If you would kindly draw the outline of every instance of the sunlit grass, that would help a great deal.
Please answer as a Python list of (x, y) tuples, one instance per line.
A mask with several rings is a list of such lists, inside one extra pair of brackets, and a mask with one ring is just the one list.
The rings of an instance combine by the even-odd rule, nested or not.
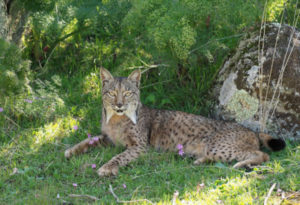
[(68, 118), (61, 118), (57, 119), (54, 123), (50, 123), (43, 126), (45, 127), (39, 129), (38, 131), (33, 131), (32, 134), (34, 137), (34, 142), (31, 147), (32, 148), (38, 149), (41, 145), (48, 143), (54, 143), (57, 138), (61, 138), (70, 135), (70, 133), (74, 133), (77, 131), (73, 128), (76, 126), (78, 127), (79, 123), (78, 120), (75, 119), (71, 117), (66, 117)]
[[(110, 184), (120, 200), (138, 200), (146, 199), (159, 204), (172, 204), (175, 191), (180, 192), (176, 199), (176, 204), (262, 204), (272, 184), (277, 184), (269, 200), (271, 204), (278, 203), (283, 200), (277, 190), (281, 189), (284, 193), (294, 193), (300, 189), (300, 181), (298, 176), (300, 164), (300, 147), (293, 142), (287, 142), (287, 147), (283, 152), (271, 153), (271, 160), (256, 168), (251, 172), (233, 169), (231, 164), (215, 163), (196, 166), (192, 165), (193, 159), (180, 157), (177, 153), (163, 153), (152, 150), (133, 163), (121, 168), (117, 177), (99, 178), (95, 171), (102, 165), (125, 148), (111, 147), (94, 149), (86, 154), (66, 160), (63, 152), (69, 147), (86, 138), (88, 133), (95, 135), (100, 133), (101, 100), (97, 93), (100, 91), (92, 89), (99, 82), (91, 74), (86, 76), (80, 76), (72, 81), (62, 77), (63, 86), (60, 94), (65, 106), (59, 111), (59, 115), (54, 113), (55, 118), (39, 122), (35, 120), (27, 122), (26, 129), (21, 129), (12, 136), (11, 140), (1, 145), (0, 154), (0, 204), (14, 203), (19, 204), (40, 204), (43, 200), (47, 204), (57, 204), (66, 202), (76, 204), (116, 204), (117, 202), (109, 190)], [(101, 200), (94, 202), (85, 198), (72, 198), (69, 194), (85, 194), (95, 196)], [(188, 112), (194, 112), (197, 106), (187, 103), (181, 109)], [(85, 83), (83, 88), (78, 82), (78, 78), (83, 79), (87, 78), (91, 80)], [(91, 168), (92, 163), (97, 165), (96, 169)], [(143, 203), (139, 202), (135, 204), (148, 204), (145, 200)], [(77, 183), (79, 187), (74, 187), (72, 183)], [(163, 90), (163, 85), (157, 87)], [(126, 189), (122, 185), (126, 183)], [(79, 129), (74, 129), (75, 125)]]
[(185, 191), (185, 193), (183, 193), (183, 197), (182, 202), (191, 202), (203, 204), (219, 204), (226, 203), (224, 204), (231, 203), (236, 204), (242, 202), (245, 204), (249, 204), (253, 202), (253, 196), (251, 196), (251, 186), (249, 186), (253, 184), (253, 179), (244, 177), (236, 177), (229, 179), (227, 178), (218, 180), (212, 184), (207, 184), (203, 183), (203, 188), (198, 188), (194, 187), (194, 189)]
[[(90, 165), (95, 163), (98, 168), (116, 154), (121, 152), (122, 148), (111, 148), (95, 149), (84, 155), (75, 157), (68, 161), (64, 159), (63, 153), (67, 146), (62, 143), (68, 139), (56, 138), (57, 143), (45, 140), (34, 153), (29, 147), (21, 144), (17, 150), (9, 150), (14, 153), (14, 157), (7, 162), (2, 158), (1, 163), (4, 167), (5, 172), (1, 172), (1, 191), (0, 198), (6, 203), (14, 201), (18, 203), (26, 202), (36, 204), (45, 199), (52, 203), (61, 203), (63, 200), (77, 204), (92, 202), (82, 198), (74, 199), (68, 194), (86, 194), (94, 196), (100, 199), (96, 204), (116, 203), (116, 200), (108, 190), (110, 183), (120, 200), (130, 200), (147, 199), (160, 204), (172, 204), (174, 191), (178, 191), (179, 195), (176, 200), (180, 204), (196, 203), (209, 204), (262, 204), (270, 187), (274, 183), (278, 184), (270, 200), (274, 202), (282, 199), (276, 195), (277, 187), (286, 192), (299, 191), (299, 180), (297, 176), (299, 169), (299, 161), (293, 161), (300, 157), (289, 155), (300, 149), (290, 145), (282, 154), (271, 155), (271, 161), (249, 173), (244, 170), (233, 170), (230, 165), (225, 164), (221, 166), (213, 164), (209, 164), (201, 166), (193, 166), (191, 159), (181, 157), (175, 153), (159, 153), (152, 151), (126, 167), (121, 168), (118, 177), (108, 178), (99, 178)], [(65, 124), (71, 135), (75, 134), (72, 130), (73, 120)], [(13, 168), (17, 168), (19, 172), (13, 173)], [(78, 187), (73, 187), (71, 183), (77, 183)], [(79, 138), (85, 138), (84, 134), (80, 134)], [(290, 159), (291, 163), (284, 161)], [(56, 198), (58, 193), (61, 198)], [(126, 189), (122, 187), (126, 183)]]
[[(197, 1), (172, 2), (180, 7), (169, 8), (165, 18), (159, 18), (159, 13), (144, 12), (143, 6), (151, 6), (155, 1), (144, 2), (132, 1), (135, 5), (131, 11), (133, 21), (123, 21), (130, 8), (117, 1), (114, 5), (112, 1), (90, 1), (86, 4), (82, 1), (56, 1), (56, 10), (37, 12), (28, 26), (29, 33), (22, 37), (22, 41), (25, 46), (24, 56), (32, 57), (31, 71), (35, 79), (28, 93), (22, 93), (20, 97), (4, 104), (3, 116), (0, 115), (1, 130), (0, 147), (0, 204), (117, 204), (117, 200), (109, 190), (110, 185), (120, 201), (139, 201), (132, 204), (149, 204), (144, 199), (160, 204), (173, 204), (173, 200), (178, 204), (263, 204), (270, 187), (276, 182), (276, 186), (269, 199), (269, 204), (287, 203), (297, 200), (297, 193), (300, 189), (300, 146), (288, 141), (286, 150), (276, 153), (270, 153), (272, 159), (248, 172), (243, 169), (233, 169), (232, 164), (214, 163), (194, 166), (192, 158), (184, 158), (175, 153), (163, 153), (152, 150), (127, 166), (121, 167), (117, 177), (99, 178), (95, 171), (118, 153), (122, 152), (125, 148), (111, 147), (94, 149), (83, 155), (66, 160), (63, 153), (66, 149), (86, 138), (88, 133), (93, 136), (100, 133), (101, 103), (101, 88), (99, 76), (99, 67), (103, 66), (110, 69), (117, 75), (125, 74), (134, 67), (143, 65), (145, 70), (150, 64), (169, 64), (165, 67), (153, 68), (143, 74), (141, 94), (142, 102), (152, 107), (179, 110), (196, 114), (209, 115), (212, 105), (208, 92), (224, 59), (236, 46), (239, 38), (217, 39), (245, 32), (247, 25), (254, 25), (259, 17), (259, 5), (249, 1), (219, 1), (219, 5), (208, 1)], [(188, 12), (183, 12), (188, 6), (195, 15), (202, 14), (194, 23), (186, 21), (182, 27), (174, 27)], [(277, 0), (270, 3), (270, 18), (274, 19), (282, 8), (283, 0)], [(197, 32), (197, 39), (191, 39), (186, 45), (185, 38), (180, 35), (191, 29)], [(144, 17), (154, 22), (158, 20), (164, 24), (153, 24), (149, 27), (134, 26), (145, 22)], [(93, 201), (84, 197), (74, 198), (69, 194), (88, 195), (97, 197), (100, 201)], [(208, 8), (199, 13), (195, 6), (202, 4)], [(165, 50), (156, 48), (154, 43), (165, 43)], [(161, 35), (164, 41), (153, 41), (156, 35)], [(177, 54), (185, 55), (183, 61), (176, 57)], [(4, 118), (4, 114), (11, 117), (12, 122)], [(177, 190), (179, 195), (174, 199), (174, 194)], [(158, 11), (166, 12), (164, 6)], [(142, 17), (136, 19), (135, 12)], [(96, 169), (92, 168), (91, 164), (96, 164)], [(286, 198), (281, 198), (284, 192)]]

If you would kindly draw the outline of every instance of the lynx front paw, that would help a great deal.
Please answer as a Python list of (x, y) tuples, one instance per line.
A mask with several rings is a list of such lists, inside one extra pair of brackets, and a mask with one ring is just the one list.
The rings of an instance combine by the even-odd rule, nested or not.
[(64, 154), (65, 158), (69, 159), (72, 155), (71, 149), (67, 149)]
[(101, 168), (97, 170), (98, 175), (101, 177), (106, 176), (110, 176), (114, 175), (114, 176), (118, 174), (118, 169), (119, 169), (117, 165), (104, 164)]

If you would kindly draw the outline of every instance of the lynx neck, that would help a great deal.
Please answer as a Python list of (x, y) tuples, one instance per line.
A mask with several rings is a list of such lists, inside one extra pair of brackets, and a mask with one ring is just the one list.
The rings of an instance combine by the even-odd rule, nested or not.
[(125, 114), (123, 115), (118, 115), (114, 114), (111, 118), (108, 123), (108, 125), (111, 125), (118, 124), (127, 120), (128, 118)]

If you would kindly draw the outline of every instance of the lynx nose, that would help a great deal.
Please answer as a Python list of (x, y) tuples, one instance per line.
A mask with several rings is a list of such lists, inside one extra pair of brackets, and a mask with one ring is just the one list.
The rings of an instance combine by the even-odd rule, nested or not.
[(119, 103), (115, 106), (118, 108), (122, 108), (123, 105), (120, 103)]

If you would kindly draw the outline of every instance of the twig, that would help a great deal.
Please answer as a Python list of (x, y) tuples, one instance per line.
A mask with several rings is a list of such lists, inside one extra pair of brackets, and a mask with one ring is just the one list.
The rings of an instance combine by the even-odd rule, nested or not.
[[(279, 38), (280, 31), (283, 20), (284, 13), (285, 9), (284, 9), (281, 17), (280, 24), (280, 25), (277, 32), (276, 39), (275, 43), (274, 50), (272, 57), (271, 67), (270, 69), (268, 81), (267, 86), (267, 90), (265, 96), (266, 101), (268, 97), (269, 88), (270, 88), (271, 77), (272, 75), (274, 62), (275, 58), (276, 50)], [(266, 110), (266, 105), (262, 105), (261, 103), (262, 108), (262, 112), (265, 116)], [(266, 121), (262, 122), (264, 123), (264, 127), (265, 127)], [(260, 89), (262, 89), (261, 87)]]
[(276, 183), (274, 183), (269, 190), (269, 191), (264, 201), (264, 205), (267, 205), (267, 202), (270, 196), (276, 185)]
[[(286, 196), (285, 199), (288, 199), (295, 196), (296, 194), (296, 198), (298, 196), (300, 196), (300, 192), (298, 191), (293, 193), (292, 193)], [(283, 191), (283, 193), (284, 193), (284, 192)]]
[(118, 203), (119, 201), (119, 199), (117, 195), (113, 192), (113, 189), (110, 183), (109, 188), (109, 190), (113, 196), (116, 200)]
[(39, 76), (43, 74), (47, 71), (47, 69), (46, 65), (47, 65), (49, 60), (52, 56), (58, 44), (56, 44), (54, 48), (52, 50), (50, 54), (46, 60), (46, 61), (43, 67), (40, 62), (39, 60), (39, 66), (41, 67), (42, 71), (40, 74), (37, 75)]
[[(294, 48), (294, 43), (293, 45), (290, 52), (289, 53), (292, 37), (294, 36), (295, 30), (295, 26), (297, 25), (299, 16), (300, 13), (297, 14), (297, 9), (295, 9), (293, 26), (294, 28), (291, 34), (283, 61), (279, 74), (275, 88), (270, 103), (266, 104), (266, 103), (262, 104), (262, 77), (260, 80), (260, 85), (259, 89), (260, 95), (260, 105), (261, 103), (260, 110), (260, 117), (261, 132), (262, 130), (263, 132), (266, 127), (267, 119), (272, 118), (276, 110), (279, 100), (280, 96), (280, 92), (281, 92), (279, 88), (282, 84), (282, 80), (284, 72), (287, 66), (289, 59)], [(272, 74), (277, 44), (279, 37), (280, 29), (282, 24), (286, 3), (284, 6), (284, 10), (281, 16), (280, 25), (278, 29), (278, 30), (276, 38), (275, 46), (272, 58), (271, 67), (269, 74), (267, 85), (267, 90), (265, 94), (265, 101), (267, 100), (270, 87), (270, 81)], [(261, 77), (263, 73), (262, 70), (262, 65), (260, 55), (264, 53), (262, 48), (262, 53), (258, 52), (260, 68), (260, 75)], [(264, 28), (265, 26), (265, 8), (264, 11), (260, 32), (260, 37), (263, 24), (263, 19), (264, 21)], [(260, 40), (259, 38), (258, 51), (260, 51)], [(298, 0), (297, 0), (296, 4), (298, 4)], [(271, 116), (270, 118), (270, 114), (271, 112)]]
[(154, 83), (147, 85), (141, 87), (141, 89), (153, 86), (157, 84), (159, 84), (169, 82), (173, 80), (174, 79), (169, 79), (171, 80), (167, 80), (159, 82)]
[(96, 179), (98, 180), (93, 180), (95, 181), (91, 184), (92, 188), (96, 183), (100, 181), (101, 178)]
[[(296, 16), (296, 11), (298, 10), (295, 10), (294, 17), (293, 31), (292, 32), (289, 39), (288, 44), (287, 50), (285, 54), (281, 68), (274, 91), (271, 101), (269, 104), (269, 106), (266, 111), (266, 117), (264, 118), (268, 119), (270, 112), (272, 108), (272, 105), (276, 105), (276, 106), (273, 106), (272, 116), (274, 114), (275, 110), (278, 103), (277, 101), (279, 101), (280, 93), (281, 92), (279, 88), (282, 84), (283, 75), (290, 57), (295, 45), (293, 42), (293, 44), (290, 53), (289, 51), (290, 45), (295, 32), (295, 26), (297, 25), (300, 13), (300, 11)], [(297, 4), (298, 4), (298, 0), (297, 0)], [(278, 95), (277, 93), (278, 90)], [(277, 98), (276, 96), (277, 94)], [(297, 37), (298, 39), (298, 36)]]
[[(258, 50), (258, 55), (259, 73), (259, 97), (260, 105), (262, 105), (262, 84), (263, 64), (262, 60), (263, 54), (264, 44), (265, 36), (266, 18), (266, 12), (267, 0), (265, 3), (262, 20), (261, 23), (260, 31), (259, 35)], [(260, 131), (264, 131), (264, 123), (260, 123)], [(260, 114), (258, 115), (263, 116), (263, 108), (264, 107), (260, 106)], [(262, 35), (262, 26), (264, 29), (263, 37)], [(260, 121), (263, 121), (264, 119), (262, 116), (260, 119)], [(263, 42), (262, 47), (261, 49), (261, 42)], [(261, 41), (261, 36), (264, 39), (262, 40)]]
[(19, 128), (21, 128), (18, 124), (8, 117), (9, 116), (4, 115), (4, 117), (15, 125)]
[(165, 64), (158, 64), (156, 65), (150, 65), (136, 66), (128, 67), (128, 69), (140, 69), (147, 68), (141, 72), (142, 74), (153, 68), (162, 67), (169, 67), (169, 65)]
[(117, 203), (132, 203), (143, 202), (147, 202), (151, 204), (155, 204), (154, 203), (147, 199), (142, 199), (127, 201), (119, 200), (118, 196), (114, 193), (111, 183), (109, 186), (109, 190), (115, 199), (116, 199)]
[(88, 195), (81, 195), (73, 194), (69, 194), (69, 197), (78, 198), (86, 198), (96, 201), (100, 200), (100, 199), (94, 196)]
[(246, 34), (247, 33), (240, 33), (242, 34), (237, 34), (229, 36), (228, 36), (221, 38), (211, 40), (204, 44), (190, 51), (189, 54), (190, 54), (202, 48), (203, 47), (207, 46), (209, 44), (214, 41), (219, 41), (228, 39), (233, 38), (237, 38), (242, 36)]
[(162, 67), (169, 67), (169, 65), (165, 64), (160, 64), (156, 65), (151, 65), (146, 67), (149, 67), (141, 72), (142, 74), (153, 68)]
[(176, 205), (176, 200), (179, 194), (180, 193), (176, 190), (173, 195), (172, 204), (172, 205)]

